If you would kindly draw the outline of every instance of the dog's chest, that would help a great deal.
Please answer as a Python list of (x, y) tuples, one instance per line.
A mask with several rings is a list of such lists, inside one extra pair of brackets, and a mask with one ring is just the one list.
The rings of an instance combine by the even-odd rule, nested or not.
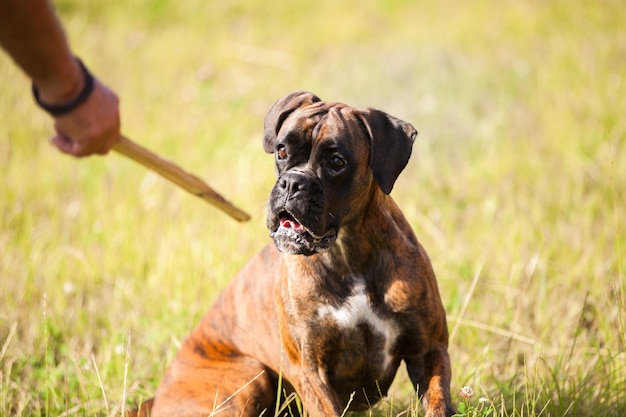
[[(393, 319), (383, 316), (375, 311), (371, 298), (367, 291), (364, 283), (358, 281), (353, 287), (351, 294), (338, 305), (323, 304), (317, 308), (317, 315), (321, 322), (328, 323), (331, 327), (330, 331), (334, 333), (333, 342), (339, 345), (328, 347), (338, 355), (337, 360), (350, 362), (358, 358), (370, 364), (373, 359), (382, 366), (381, 370), (387, 370), (393, 361), (392, 351), (399, 334), (399, 327)], [(354, 366), (359, 367), (365, 365), (354, 362)]]

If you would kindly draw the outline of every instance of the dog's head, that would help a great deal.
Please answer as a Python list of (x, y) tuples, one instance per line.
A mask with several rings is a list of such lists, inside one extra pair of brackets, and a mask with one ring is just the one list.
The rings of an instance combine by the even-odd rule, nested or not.
[(377, 189), (389, 195), (398, 176), (408, 162), (417, 132), (413, 126), (381, 111), (373, 109), (358, 110), (341, 103), (326, 102), (309, 92), (295, 91), (278, 100), (269, 111), (265, 119), (263, 147), (265, 151), (274, 154), (276, 172), (278, 179), (271, 192), (267, 217), (267, 226), (278, 249), (285, 253), (310, 255), (329, 249), (335, 241), (342, 225), (358, 216)]

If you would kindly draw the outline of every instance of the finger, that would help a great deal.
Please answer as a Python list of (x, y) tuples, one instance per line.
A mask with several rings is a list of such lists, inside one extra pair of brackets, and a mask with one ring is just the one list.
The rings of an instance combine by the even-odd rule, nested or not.
[(93, 153), (80, 144), (74, 141), (68, 137), (58, 132), (57, 134), (51, 138), (51, 142), (63, 153), (77, 157), (81, 157), (86, 156)]
[(50, 142), (59, 149), (62, 153), (69, 154), (71, 155), (72, 153), (73, 144), (71, 140), (63, 135), (57, 134), (50, 139)]
[(99, 146), (93, 150), (93, 153), (104, 155), (108, 153), (120, 139), (119, 127), (116, 129), (109, 129), (109, 132), (101, 135), (101, 138), (98, 143)]

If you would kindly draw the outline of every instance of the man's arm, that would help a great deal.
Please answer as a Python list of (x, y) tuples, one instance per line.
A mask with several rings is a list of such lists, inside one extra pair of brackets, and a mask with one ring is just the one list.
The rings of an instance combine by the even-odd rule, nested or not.
[(58, 103), (72, 99), (81, 90), (83, 83), (83, 78), (77, 63), (73, 57), (63, 30), (48, 0), (0, 0), (0, 43), (16, 62), (33, 80), (41, 92), (41, 100), (47, 103)]
[[(0, 0), (0, 44), (32, 80), (39, 92), (39, 100), (48, 105), (62, 105), (71, 101), (78, 96), (85, 85), (85, 75), (73, 55), (62, 27), (49, 0)], [(51, 140), (62, 152), (80, 156), (96, 153), (106, 153), (114, 144), (120, 136), (119, 101), (115, 94), (96, 79), (93, 91), (84, 102), (68, 113), (54, 117), (56, 134)]]

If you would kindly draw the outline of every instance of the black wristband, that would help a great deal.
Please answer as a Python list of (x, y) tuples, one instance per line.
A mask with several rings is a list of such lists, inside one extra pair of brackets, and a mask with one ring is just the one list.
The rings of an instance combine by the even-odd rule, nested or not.
[(77, 61), (85, 78), (83, 87), (79, 94), (73, 99), (65, 103), (52, 105), (44, 103), (41, 100), (39, 90), (33, 82), (32, 86), (32, 90), (35, 100), (39, 106), (53, 116), (59, 116), (70, 112), (87, 100), (94, 88), (94, 77), (84, 65), (80, 59), (76, 58)]

